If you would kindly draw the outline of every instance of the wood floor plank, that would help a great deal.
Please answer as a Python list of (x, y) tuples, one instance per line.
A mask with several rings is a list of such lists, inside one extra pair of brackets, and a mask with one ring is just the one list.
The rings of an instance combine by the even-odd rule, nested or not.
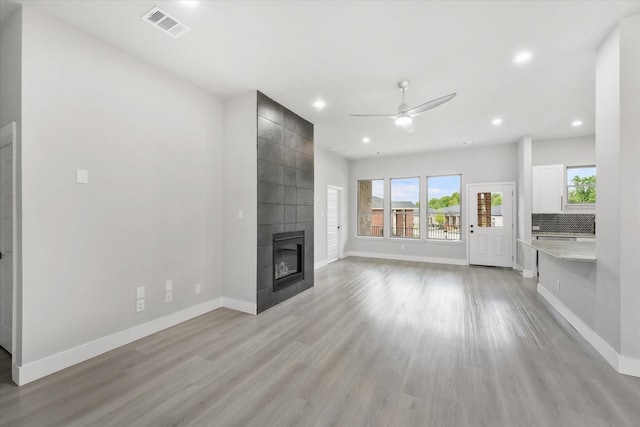
[(512, 270), (352, 258), (335, 262), (315, 272), (315, 286), (256, 317), (222, 308), (19, 388), (10, 382), (10, 357), (0, 352), (0, 426), (502, 426), (640, 426), (640, 379), (617, 374), (536, 292), (534, 280), (524, 279)]

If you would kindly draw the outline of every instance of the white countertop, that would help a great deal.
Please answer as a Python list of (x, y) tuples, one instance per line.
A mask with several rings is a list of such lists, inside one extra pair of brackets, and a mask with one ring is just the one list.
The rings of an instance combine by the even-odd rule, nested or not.
[(562, 260), (596, 262), (595, 249), (595, 239), (582, 240), (578, 241), (556, 240), (541, 240), (517, 239), (522, 243), (540, 251)]

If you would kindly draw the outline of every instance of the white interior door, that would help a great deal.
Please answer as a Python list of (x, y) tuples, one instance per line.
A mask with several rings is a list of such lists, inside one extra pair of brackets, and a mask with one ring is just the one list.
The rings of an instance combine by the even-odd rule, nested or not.
[(513, 267), (513, 256), (514, 216), (513, 211), (514, 187), (513, 183), (499, 183), (497, 184), (468, 184), (467, 189), (467, 197), (469, 212), (468, 234), (469, 238), (469, 264), (478, 265), (504, 267)]
[(13, 179), (13, 124), (2, 128), (0, 142), (0, 346), (12, 353), (13, 294)]
[(340, 210), (340, 188), (329, 186), (327, 193), (327, 261), (330, 262), (337, 260), (339, 258), (340, 232), (339, 214)]

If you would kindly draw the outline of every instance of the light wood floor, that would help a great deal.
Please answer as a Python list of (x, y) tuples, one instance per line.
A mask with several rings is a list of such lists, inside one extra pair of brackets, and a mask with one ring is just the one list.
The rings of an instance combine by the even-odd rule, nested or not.
[(535, 282), (508, 270), (348, 258), (317, 271), (315, 287), (255, 317), (223, 308), (20, 388), (10, 384), (8, 356), (0, 356), (0, 425), (162, 426), (169, 425), (221, 426), (594, 426), (640, 426), (640, 379), (617, 374), (588, 344), (535, 293)]

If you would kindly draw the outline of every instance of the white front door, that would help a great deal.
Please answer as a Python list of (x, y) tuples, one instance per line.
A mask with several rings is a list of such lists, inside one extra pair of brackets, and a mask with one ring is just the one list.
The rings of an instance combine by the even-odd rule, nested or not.
[(339, 213), (340, 209), (340, 194), (341, 192), (339, 188), (329, 186), (327, 193), (327, 261), (330, 262), (337, 260), (339, 257), (340, 235)]
[(0, 346), (12, 353), (13, 293), (13, 177), (13, 158), (12, 154), (13, 146), (13, 124), (2, 127), (0, 142)]
[(467, 189), (467, 204), (469, 211), (468, 235), (469, 239), (469, 264), (478, 265), (504, 267), (513, 267), (513, 256), (514, 216), (513, 212), (514, 184), (510, 183), (498, 183), (496, 184), (468, 184)]

